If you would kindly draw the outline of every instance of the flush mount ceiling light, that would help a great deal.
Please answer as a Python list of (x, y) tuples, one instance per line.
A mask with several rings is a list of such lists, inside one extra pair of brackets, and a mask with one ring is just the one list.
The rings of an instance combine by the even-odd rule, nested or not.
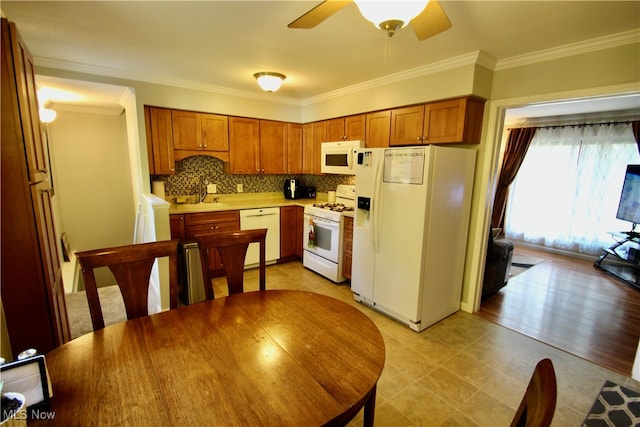
[(354, 0), (362, 15), (368, 20), (381, 29), (386, 32), (389, 37), (393, 36), (395, 32), (405, 26), (425, 9), (429, 1), (394, 1)]
[(56, 111), (50, 108), (52, 106), (52, 102), (50, 101), (46, 101), (39, 109), (39, 113), (40, 121), (43, 123), (49, 123), (54, 121), (57, 115)]
[(260, 72), (254, 74), (254, 78), (256, 78), (258, 85), (264, 90), (269, 93), (277, 91), (281, 87), (282, 83), (286, 78), (286, 76), (282, 74), (274, 72)]

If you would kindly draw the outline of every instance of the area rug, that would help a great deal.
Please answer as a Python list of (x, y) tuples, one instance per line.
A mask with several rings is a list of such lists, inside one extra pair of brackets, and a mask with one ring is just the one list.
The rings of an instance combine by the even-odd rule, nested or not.
[(510, 271), (510, 277), (514, 277), (517, 275), (522, 273), (528, 269), (545, 261), (543, 259), (531, 256), (514, 253), (512, 257), (512, 261)]
[(585, 420), (581, 427), (636, 427), (640, 426), (640, 392), (635, 391), (621, 386), (610, 381), (606, 381)]

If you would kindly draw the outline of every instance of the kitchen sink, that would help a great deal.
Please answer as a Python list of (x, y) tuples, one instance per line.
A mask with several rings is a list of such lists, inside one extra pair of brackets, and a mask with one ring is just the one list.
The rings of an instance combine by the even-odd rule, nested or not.
[(197, 195), (174, 196), (172, 200), (172, 204), (179, 208), (182, 208), (190, 210), (209, 210), (212, 208), (223, 208), (227, 206), (226, 203), (217, 201), (219, 195), (212, 194), (208, 194), (201, 203), (199, 200)]

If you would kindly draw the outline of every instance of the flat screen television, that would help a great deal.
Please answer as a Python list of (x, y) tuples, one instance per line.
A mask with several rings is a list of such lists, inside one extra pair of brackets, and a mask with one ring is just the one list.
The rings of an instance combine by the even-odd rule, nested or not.
[(628, 165), (626, 171), (625, 177), (618, 207), (616, 218), (622, 220), (633, 223), (631, 232), (634, 232), (635, 226), (640, 223), (640, 165)]

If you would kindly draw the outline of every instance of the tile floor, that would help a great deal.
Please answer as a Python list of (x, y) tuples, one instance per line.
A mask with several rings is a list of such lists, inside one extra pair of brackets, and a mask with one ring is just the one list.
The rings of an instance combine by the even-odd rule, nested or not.
[[(554, 362), (558, 386), (558, 402), (552, 426), (580, 426), (606, 379), (639, 391), (640, 384), (628, 377), (618, 374), (468, 313), (458, 312), (420, 333), (414, 331), (354, 301), (348, 284), (337, 285), (306, 269), (298, 262), (267, 267), (267, 289), (300, 289), (326, 294), (354, 305), (367, 314), (377, 325), (385, 339), (386, 349), (385, 367), (378, 384), (375, 426), (448, 426), (485, 427), (508, 426), (524, 392), (537, 361), (546, 357)], [(257, 289), (257, 268), (245, 273), (246, 289)], [(216, 298), (226, 294), (224, 279), (215, 279), (214, 286)], [(361, 414), (349, 425), (362, 426)]]

